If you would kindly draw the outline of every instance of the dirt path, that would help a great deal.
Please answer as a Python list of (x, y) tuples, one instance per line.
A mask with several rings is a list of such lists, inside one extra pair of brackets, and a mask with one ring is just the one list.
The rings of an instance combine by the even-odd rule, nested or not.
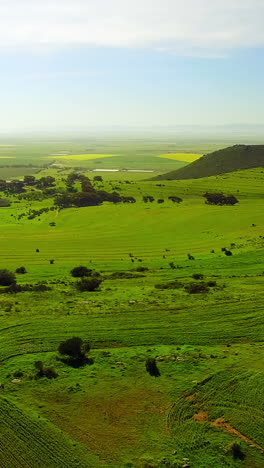
[(219, 418), (214, 421), (209, 423), (212, 426), (221, 428), (225, 430), (229, 433), (235, 435), (250, 445), (253, 446), (259, 450), (264, 454), (264, 448), (259, 445), (252, 440), (242, 434), (228, 423), (224, 418)]

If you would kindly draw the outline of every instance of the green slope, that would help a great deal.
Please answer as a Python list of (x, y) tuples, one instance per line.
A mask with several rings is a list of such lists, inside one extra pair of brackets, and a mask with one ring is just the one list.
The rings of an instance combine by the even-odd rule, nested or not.
[(237, 170), (264, 167), (264, 145), (235, 145), (206, 155), (190, 164), (189, 165), (171, 172), (159, 176), (152, 180), (175, 180), (194, 179), (218, 175), (231, 172)]

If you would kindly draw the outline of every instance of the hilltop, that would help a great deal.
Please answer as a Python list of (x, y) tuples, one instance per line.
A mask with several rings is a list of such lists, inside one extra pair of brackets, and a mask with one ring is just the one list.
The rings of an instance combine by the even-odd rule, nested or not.
[(230, 147), (222, 149), (206, 155), (186, 166), (171, 172), (158, 176), (154, 180), (178, 180), (202, 178), (232, 172), (236, 170), (264, 167), (264, 145), (235, 145)]

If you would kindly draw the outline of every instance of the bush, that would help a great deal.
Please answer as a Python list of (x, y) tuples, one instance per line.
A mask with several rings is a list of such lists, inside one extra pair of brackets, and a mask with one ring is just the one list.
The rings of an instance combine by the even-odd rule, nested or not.
[(26, 274), (27, 272), (25, 267), (23, 266), (18, 268), (17, 267), (16, 272), (18, 274)]
[(4, 270), (0, 270), (0, 285), (3, 286), (9, 286), (12, 284), (16, 283), (16, 281), (15, 274), (6, 269), (2, 269)]
[(140, 266), (136, 268), (135, 271), (140, 272), (145, 272), (149, 270), (149, 268), (147, 267)]
[(224, 251), (226, 252), (224, 252), (226, 256), (232, 256), (233, 255), (231, 251), (227, 250)]
[(206, 198), (206, 202), (205, 203), (213, 205), (221, 205), (219, 206), (228, 205), (234, 205), (238, 203), (238, 201), (236, 197), (232, 195), (226, 196), (222, 193), (209, 193), (207, 192), (202, 196)]
[(56, 378), (58, 375), (54, 369), (50, 367), (46, 368), (45, 369), (42, 361), (36, 361), (35, 363), (35, 367), (38, 372), (37, 373), (35, 377), (36, 379), (44, 377), (46, 377), (49, 379)]
[(77, 337), (73, 337), (59, 344), (58, 350), (60, 354), (68, 357), (61, 360), (73, 367), (79, 367), (82, 365), (93, 362), (92, 360), (87, 358), (86, 355), (90, 350), (90, 345), (88, 342), (84, 342), (81, 338)]
[(147, 358), (145, 366), (146, 366), (146, 370), (151, 376), (155, 376), (156, 377), (160, 376), (160, 373), (158, 367), (157, 369), (156, 359), (154, 358)]
[(84, 277), (91, 276), (92, 272), (92, 270), (87, 268), (88, 267), (82, 266), (78, 266), (80, 267), (76, 267), (71, 270), (71, 275), (74, 277)]
[(190, 284), (185, 286), (185, 290), (190, 294), (208, 293), (209, 292), (209, 288), (207, 284), (205, 283), (192, 283)]
[(90, 291), (90, 292), (94, 291), (98, 289), (103, 280), (100, 278), (92, 277), (94, 278), (83, 278), (79, 281), (76, 284), (76, 288), (81, 292)]
[(226, 452), (232, 454), (232, 455), (235, 460), (239, 459), (240, 460), (244, 460), (246, 457), (242, 450), (241, 445), (235, 442), (234, 442), (227, 448)]
[(217, 285), (216, 281), (210, 280), (212, 281), (208, 281), (207, 284), (208, 287), (216, 287)]
[(192, 277), (193, 279), (198, 280), (202, 280), (204, 277), (204, 275), (200, 273), (195, 273), (197, 274), (193, 274)]
[(169, 196), (168, 199), (175, 203), (181, 203), (183, 201), (180, 197), (174, 196)]

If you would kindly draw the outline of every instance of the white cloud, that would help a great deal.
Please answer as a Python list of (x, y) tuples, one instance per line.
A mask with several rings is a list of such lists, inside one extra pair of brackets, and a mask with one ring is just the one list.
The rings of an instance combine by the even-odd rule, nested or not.
[(144, 48), (189, 55), (220, 56), (233, 49), (244, 47), (258, 47), (264, 45), (264, 30), (263, 26), (264, 0), (0, 0), (0, 50), (21, 49), (49, 49), (73, 46), (90, 46)]

